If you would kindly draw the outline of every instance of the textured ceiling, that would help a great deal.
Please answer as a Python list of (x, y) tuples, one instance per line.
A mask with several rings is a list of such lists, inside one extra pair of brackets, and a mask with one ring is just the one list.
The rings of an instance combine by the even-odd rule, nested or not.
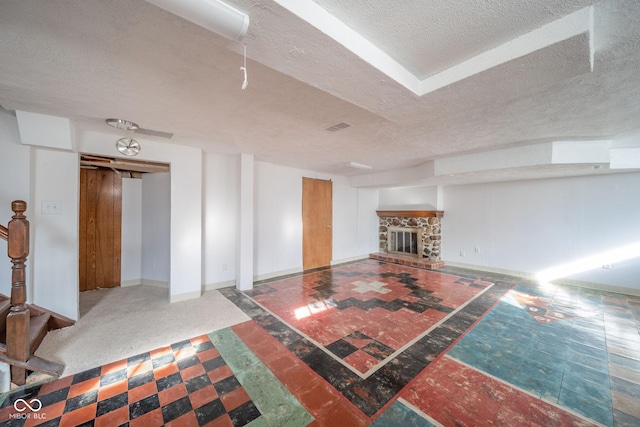
[[(72, 118), (78, 127), (109, 132), (103, 120), (110, 116), (132, 120), (144, 127), (175, 134), (171, 142), (198, 146), (213, 152), (254, 154), (258, 160), (330, 173), (353, 175), (354, 184), (407, 185), (418, 182), (433, 184), (540, 178), (629, 171), (609, 169), (606, 157), (594, 162), (554, 163), (550, 157), (531, 164), (469, 170), (438, 175), (438, 161), (464, 154), (490, 152), (506, 148), (575, 140), (576, 159), (585, 148), (584, 141), (607, 140), (612, 149), (622, 146), (640, 147), (640, 4), (637, 0), (587, 0), (522, 2), (517, 0), (403, 1), (398, 2), (321, 0), (230, 0), (226, 2), (251, 16), (249, 31), (241, 43), (234, 43), (142, 0), (0, 0), (0, 103), (1, 107)], [(241, 91), (243, 43), (247, 47), (249, 87)], [(425, 80), (444, 82), (438, 89), (420, 92)], [(348, 161), (372, 165), (373, 171), (346, 168)], [(336, 133), (324, 129), (342, 121), (352, 126)], [(561, 31), (574, 21), (578, 29), (567, 36)], [(407, 176), (400, 182), (385, 176)], [(393, 173), (403, 169), (412, 173)]]

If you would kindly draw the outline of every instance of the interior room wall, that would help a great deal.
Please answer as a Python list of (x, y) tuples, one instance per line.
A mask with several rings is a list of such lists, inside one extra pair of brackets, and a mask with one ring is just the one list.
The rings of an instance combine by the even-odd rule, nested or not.
[(203, 202), (203, 275), (205, 287), (209, 289), (234, 285), (236, 272), (236, 243), (237, 233), (239, 184), (238, 179), (238, 156), (222, 154), (205, 153), (204, 160), (204, 168), (205, 174), (203, 188), (205, 196)]
[[(143, 160), (170, 163), (170, 222), (170, 301), (174, 302), (199, 297), (202, 291), (202, 181), (203, 155), (201, 149), (175, 143), (159, 142), (154, 138), (136, 134), (136, 138), (143, 146), (135, 160)], [(85, 153), (116, 156), (115, 143), (120, 136), (118, 134), (81, 130), (77, 136), (79, 151)]]
[[(32, 236), (31, 257), (33, 276), (33, 302), (39, 305), (73, 319), (78, 319), (78, 281), (79, 271), (78, 267), (79, 247), (78, 240), (79, 220), (78, 216), (79, 172), (79, 159), (77, 153), (53, 149), (34, 147), (32, 151), (32, 189), (31, 232)], [(43, 202), (57, 202), (60, 209), (54, 213), (47, 213), (43, 208)]]
[(170, 251), (171, 209), (170, 173), (150, 173), (143, 174), (142, 183), (142, 243), (141, 270), (143, 283), (154, 285), (168, 285), (170, 281), (171, 261)]
[(377, 190), (352, 188), (346, 178), (261, 162), (255, 162), (255, 203), (254, 207), (255, 229), (254, 243), (255, 247), (254, 273), (258, 279), (276, 275), (302, 271), (302, 178), (331, 179), (333, 184), (333, 264), (367, 256), (377, 248), (377, 240), (372, 245), (373, 236), (377, 236), (377, 223), (374, 218), (378, 200)]
[[(619, 174), (445, 187), (444, 194), (445, 213), (442, 224), (443, 260), (522, 272), (534, 275), (547, 269), (584, 259), (608, 251), (640, 243), (640, 174), (636, 173)], [(583, 281), (604, 285), (611, 288), (640, 289), (640, 259), (637, 253), (635, 258), (612, 264), (610, 269), (602, 268), (605, 260), (598, 258), (590, 271), (568, 275), (567, 279)]]
[(370, 189), (360, 189), (351, 187), (346, 180), (338, 178), (334, 181), (333, 196), (333, 237), (334, 241), (333, 264), (368, 257), (368, 254), (378, 250), (377, 236), (378, 222), (376, 212), (378, 200), (378, 191)]
[(122, 177), (122, 207), (121, 234), (122, 238), (121, 251), (121, 286), (140, 284), (142, 279), (141, 266), (142, 242), (142, 179), (134, 179)]
[(376, 189), (365, 189), (359, 188), (357, 193), (358, 201), (357, 240), (357, 246), (356, 253), (362, 255), (377, 252), (379, 247), (378, 242), (378, 217), (375, 211), (379, 203), (379, 191)]
[(416, 186), (414, 187), (386, 188), (379, 190), (379, 209), (404, 209), (427, 210), (437, 210), (438, 200), (438, 186)]
[[(254, 276), (259, 278), (276, 273), (289, 273), (302, 270), (302, 220), (301, 216), (302, 196), (302, 177), (306, 175), (303, 170), (280, 166), (269, 163), (255, 161), (254, 190)], [(319, 179), (328, 179), (328, 176), (318, 176)]]
[[(21, 144), (16, 117), (0, 108), (0, 150), (2, 154), (0, 158), (0, 224), (6, 227), (13, 214), (11, 210), (11, 202), (15, 200), (24, 200), (28, 203), (26, 215), (29, 218), (34, 207), (30, 204), (30, 148)], [(11, 288), (11, 262), (7, 255), (7, 243), (0, 240), (0, 289), (0, 293), (9, 296)], [(28, 259), (27, 268), (28, 297), (30, 298), (32, 293), (31, 285), (31, 269), (30, 263)]]

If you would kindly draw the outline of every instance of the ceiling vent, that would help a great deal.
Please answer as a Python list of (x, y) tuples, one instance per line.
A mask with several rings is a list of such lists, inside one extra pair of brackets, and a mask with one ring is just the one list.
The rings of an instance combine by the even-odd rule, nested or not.
[(347, 128), (351, 126), (350, 124), (344, 122), (340, 122), (340, 123), (335, 124), (325, 129), (326, 130), (330, 132), (336, 132)]

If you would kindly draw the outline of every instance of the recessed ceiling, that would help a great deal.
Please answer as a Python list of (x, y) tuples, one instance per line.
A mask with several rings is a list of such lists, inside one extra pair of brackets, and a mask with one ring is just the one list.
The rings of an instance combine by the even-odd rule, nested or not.
[[(610, 149), (640, 146), (640, 3), (635, 0), (504, 1), (490, 0), (377, 2), (373, 0), (353, 2), (334, 0), (228, 0), (229, 5), (250, 15), (251, 22), (245, 38), (249, 86), (242, 91), (243, 44), (234, 43), (142, 0), (113, 0), (106, 2), (79, 0), (11, 0), (0, 3), (0, 105), (7, 109), (70, 117), (78, 127), (104, 131), (104, 119), (114, 117), (135, 121), (144, 127), (174, 134), (171, 143), (192, 145), (217, 153), (253, 153), (257, 160), (318, 171), (352, 176), (354, 184), (362, 180), (384, 184), (383, 176), (403, 176), (399, 171), (425, 171), (440, 159), (494, 152), (507, 148), (567, 141), (611, 141)], [(508, 172), (467, 171), (455, 183), (616, 172), (605, 161), (598, 170), (586, 163), (549, 164), (515, 167)], [(422, 176), (424, 182), (436, 184), (455, 181), (436, 174)], [(326, 127), (343, 122), (352, 126), (339, 132), (325, 132)], [(371, 165), (374, 170), (360, 170), (344, 166), (351, 162)], [(305, 18), (305, 9), (316, 11), (323, 11)]]

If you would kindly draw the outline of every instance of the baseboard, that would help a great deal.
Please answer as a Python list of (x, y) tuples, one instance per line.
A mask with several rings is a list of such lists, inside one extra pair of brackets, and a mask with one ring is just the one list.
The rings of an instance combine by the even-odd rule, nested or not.
[(127, 287), (141, 285), (142, 283), (142, 279), (135, 279), (131, 280), (121, 281), (120, 286), (123, 287)]
[(362, 260), (367, 259), (369, 258), (369, 254), (362, 254), (364, 255), (360, 255), (352, 257), (336, 260), (331, 261), (330, 265), (333, 266)]
[[(298, 274), (304, 272), (303, 267), (299, 267), (293, 269), (285, 270), (259, 275), (254, 276), (254, 282), (258, 282), (286, 276), (294, 274)], [(369, 254), (365, 254), (352, 257), (336, 260), (331, 261), (330, 265), (334, 266), (348, 263), (363, 260), (369, 258)], [(326, 268), (328, 267), (322, 267), (319, 269)]]
[(153, 280), (149, 279), (141, 279), (139, 283), (143, 285), (156, 287), (165, 288), (169, 289), (169, 282)]
[(203, 288), (203, 292), (206, 291), (214, 290), (229, 287), (235, 287), (236, 285), (236, 280), (235, 279), (226, 281), (203, 285), (202, 290)]
[(170, 295), (170, 303), (174, 303), (189, 300), (198, 298), (202, 296), (202, 292), (200, 291), (194, 291), (176, 295)]
[[(630, 295), (636, 296), (640, 296), (640, 289), (629, 288), (604, 284), (590, 282), (564, 278), (551, 281), (550, 283), (567, 286), (577, 287), (608, 292)], [(456, 267), (476, 270), (519, 277), (536, 282), (538, 281), (535, 274), (531, 273), (485, 266), (470, 264), (456, 262), (446, 261), (446, 265)]]
[(260, 281), (267, 280), (278, 277), (285, 276), (292, 274), (295, 274), (303, 272), (303, 270), (300, 266), (299, 268), (297, 268), (270, 273), (259, 275), (254, 276), (253, 281), (256, 282)]

